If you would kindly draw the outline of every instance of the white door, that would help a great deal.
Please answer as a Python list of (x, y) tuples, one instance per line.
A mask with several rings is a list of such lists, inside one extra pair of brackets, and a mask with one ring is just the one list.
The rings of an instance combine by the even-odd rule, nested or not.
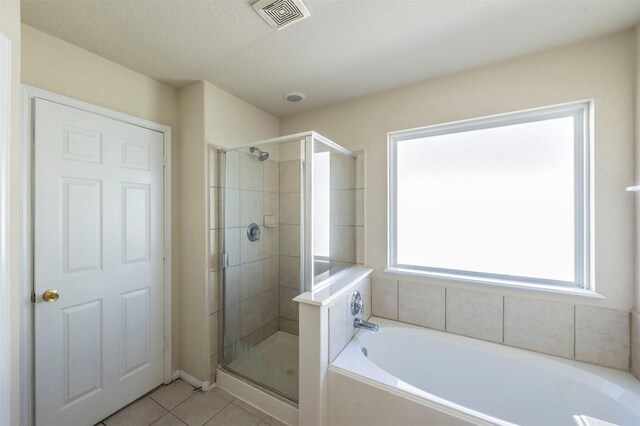
[[(35, 104), (34, 219), (35, 361), (35, 412), (37, 425), (92, 425), (163, 382), (163, 137), (161, 133), (53, 102), (37, 99)], [(42, 298), (47, 290), (56, 290), (59, 296), (58, 301), (48, 302)]]

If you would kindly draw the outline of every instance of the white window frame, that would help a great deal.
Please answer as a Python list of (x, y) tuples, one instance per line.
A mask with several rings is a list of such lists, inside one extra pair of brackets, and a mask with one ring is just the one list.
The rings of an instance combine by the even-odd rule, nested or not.
[[(594, 292), (593, 274), (591, 261), (593, 250), (591, 244), (592, 222), (592, 151), (593, 100), (589, 100), (503, 114), (388, 133), (388, 189), (388, 267), (385, 272), (413, 275), (492, 285), (559, 291)], [(574, 139), (574, 240), (574, 264), (575, 282), (564, 281), (439, 268), (414, 265), (398, 264), (397, 257), (397, 147), (399, 142), (420, 138), (525, 123), (570, 116), (575, 118)], [(474, 185), (470, 182), (469, 189)]]

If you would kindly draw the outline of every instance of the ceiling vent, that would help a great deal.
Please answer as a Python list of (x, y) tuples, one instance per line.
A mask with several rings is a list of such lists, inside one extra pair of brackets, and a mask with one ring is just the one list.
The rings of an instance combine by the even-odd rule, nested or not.
[(301, 0), (260, 0), (252, 5), (257, 13), (273, 28), (280, 30), (292, 24), (309, 17), (310, 13)]

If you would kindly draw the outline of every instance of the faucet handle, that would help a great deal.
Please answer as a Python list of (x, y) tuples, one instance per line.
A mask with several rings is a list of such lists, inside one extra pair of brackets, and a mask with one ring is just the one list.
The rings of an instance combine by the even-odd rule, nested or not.
[(352, 295), (351, 307), (351, 311), (353, 315), (357, 315), (359, 313), (365, 314), (365, 307), (360, 292), (356, 290)]

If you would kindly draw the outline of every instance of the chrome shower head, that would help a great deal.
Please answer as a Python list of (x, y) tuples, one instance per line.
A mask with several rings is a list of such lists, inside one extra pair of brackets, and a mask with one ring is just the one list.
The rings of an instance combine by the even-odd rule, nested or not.
[(258, 152), (258, 157), (259, 161), (264, 161), (269, 158), (269, 153), (267, 152), (261, 151), (259, 148), (255, 147), (250, 147), (250, 152), (253, 153), (256, 151)]

